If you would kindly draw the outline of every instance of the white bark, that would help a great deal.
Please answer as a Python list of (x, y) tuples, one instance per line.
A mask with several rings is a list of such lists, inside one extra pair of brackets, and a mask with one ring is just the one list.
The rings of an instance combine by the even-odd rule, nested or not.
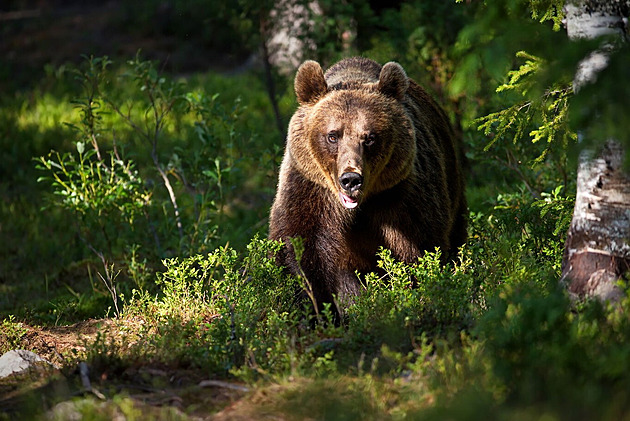
[(273, 9), (270, 17), (273, 22), (273, 33), (268, 43), (268, 47), (270, 51), (270, 62), (280, 71), (287, 74), (295, 72), (297, 68), (316, 48), (315, 42), (308, 38), (308, 33), (314, 29), (314, 16), (321, 16), (323, 13), (317, 1), (310, 1), (306, 5), (304, 1), (279, 0)]
[(582, 154), (578, 170), (577, 192), (572, 225), (573, 231), (587, 232), (591, 239), (585, 244), (590, 250), (604, 250), (612, 254), (626, 258), (630, 256), (630, 179), (623, 174), (623, 150), (617, 142), (609, 142), (598, 157), (592, 158), (589, 151)]
[[(601, 36), (614, 35), (622, 36), (627, 19), (617, 14), (609, 1), (603, 0), (595, 1), (575, 0), (568, 0), (565, 9), (565, 21), (568, 35), (570, 39), (575, 40), (583, 38), (588, 39), (594, 39)], [(574, 81), (574, 87), (576, 91), (585, 84), (595, 82), (597, 74), (607, 66), (608, 60), (607, 45), (600, 50), (594, 51), (578, 65)]]
[(563, 264), (563, 281), (567, 283), (569, 291), (575, 298), (594, 296), (603, 300), (616, 301), (624, 296), (616, 281), (629, 269), (630, 257), (630, 178), (622, 171), (623, 151), (617, 142), (608, 142), (598, 157), (593, 157), (591, 151), (586, 151), (581, 155), (578, 172), (576, 200), (573, 217), (567, 239)]
[(614, 6), (615, 1), (608, 1), (604, 0), (587, 2), (583, 0), (571, 1), (569, 0), (565, 6), (565, 11), (567, 34), (573, 40), (581, 38), (592, 39), (605, 35), (622, 35), (623, 27), (619, 25), (624, 18), (615, 13)]
[[(569, 292), (575, 297), (597, 297), (603, 300), (616, 301), (624, 295), (617, 285), (618, 278), (630, 270), (630, 177), (624, 171), (622, 166), (624, 152), (619, 143), (611, 139), (606, 144), (598, 156), (588, 149), (581, 154), (578, 168), (576, 201), (574, 212), (565, 247), (562, 279), (568, 286)], [(619, 13), (618, 2), (585, 0), (568, 1), (565, 8), (567, 32), (571, 39), (590, 38), (619, 33), (627, 21)], [(574, 81), (574, 87), (576, 91), (586, 84), (595, 82), (600, 71), (606, 67), (611, 46), (604, 45), (601, 49), (592, 53), (579, 64)]]

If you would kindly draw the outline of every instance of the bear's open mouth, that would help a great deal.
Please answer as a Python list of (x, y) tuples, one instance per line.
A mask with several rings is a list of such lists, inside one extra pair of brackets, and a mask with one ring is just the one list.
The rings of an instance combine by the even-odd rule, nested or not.
[(355, 208), (358, 204), (358, 200), (347, 195), (342, 192), (339, 192), (339, 196), (342, 203), (346, 208), (351, 209)]

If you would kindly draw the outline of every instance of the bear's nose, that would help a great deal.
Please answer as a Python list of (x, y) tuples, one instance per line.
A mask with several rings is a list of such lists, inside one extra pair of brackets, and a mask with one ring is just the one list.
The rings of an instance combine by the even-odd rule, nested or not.
[(355, 172), (346, 172), (341, 175), (339, 179), (339, 183), (344, 190), (351, 192), (358, 190), (362, 186), (363, 177), (359, 174)]

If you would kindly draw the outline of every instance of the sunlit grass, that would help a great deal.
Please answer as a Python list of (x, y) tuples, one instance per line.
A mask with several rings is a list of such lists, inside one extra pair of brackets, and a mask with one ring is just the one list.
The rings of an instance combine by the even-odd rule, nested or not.
[(18, 128), (27, 131), (36, 126), (40, 131), (55, 130), (60, 129), (65, 123), (76, 124), (78, 119), (70, 102), (70, 98), (66, 96), (62, 97), (58, 97), (48, 93), (41, 94), (35, 93), (36, 97), (33, 101), (24, 100), (21, 105), (17, 114), (16, 124)]

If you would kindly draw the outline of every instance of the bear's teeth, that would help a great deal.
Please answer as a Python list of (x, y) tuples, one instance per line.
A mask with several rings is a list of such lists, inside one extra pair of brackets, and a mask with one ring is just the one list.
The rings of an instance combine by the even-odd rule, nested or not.
[(350, 197), (341, 192), (339, 194), (342, 203), (346, 208), (351, 209), (355, 208), (358, 204), (357, 200)]

